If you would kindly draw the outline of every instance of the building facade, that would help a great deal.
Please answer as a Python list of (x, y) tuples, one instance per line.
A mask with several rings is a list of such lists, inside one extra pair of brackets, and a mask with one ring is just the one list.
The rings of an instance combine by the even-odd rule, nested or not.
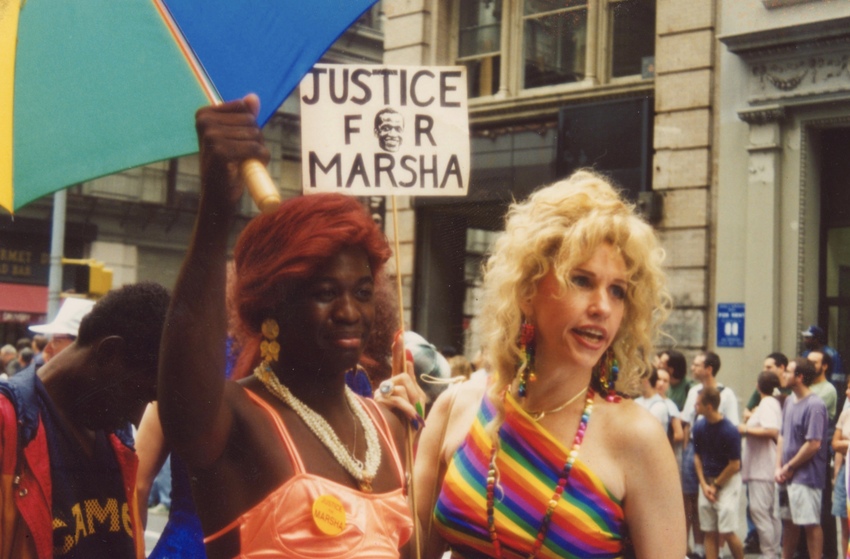
[(480, 344), (475, 325), (480, 297), (480, 263), (503, 225), (503, 216), (508, 203), (581, 167), (593, 167), (613, 178), (656, 226), (665, 245), (675, 309), (667, 325), (669, 336), (658, 343), (693, 351), (710, 343), (711, 279), (713, 275), (714, 132), (713, 85), (716, 78), (716, 3), (712, 0), (575, 0), (558, 2), (546, 0), (385, 0), (385, 63), (404, 65), (465, 65), (468, 72), (472, 174), (467, 199), (402, 199), (399, 223), (405, 304), (412, 327), (438, 346), (455, 345), (472, 357)]
[(716, 275), (714, 297), (717, 302), (742, 303), (747, 314), (743, 348), (722, 348), (723, 362), (754, 379), (766, 354), (778, 350), (792, 356), (801, 351), (801, 331), (811, 324), (819, 324), (827, 333), (829, 345), (850, 358), (850, 192), (847, 155), (850, 142), (850, 6), (847, 2), (786, 0), (722, 0), (719, 13), (719, 53), (718, 122)]

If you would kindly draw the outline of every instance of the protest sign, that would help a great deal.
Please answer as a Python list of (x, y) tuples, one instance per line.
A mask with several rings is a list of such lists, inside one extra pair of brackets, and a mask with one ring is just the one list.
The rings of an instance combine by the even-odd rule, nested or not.
[(360, 196), (464, 196), (468, 189), (470, 158), (465, 67), (417, 67), (358, 65), (331, 65), (317, 64), (303, 79), (300, 85), (302, 140), (302, 187), (304, 193), (335, 192)]

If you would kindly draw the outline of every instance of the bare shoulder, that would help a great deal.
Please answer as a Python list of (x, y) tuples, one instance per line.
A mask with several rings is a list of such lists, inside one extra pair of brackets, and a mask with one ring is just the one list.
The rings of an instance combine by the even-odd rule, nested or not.
[(250, 433), (260, 441), (261, 449), (269, 441), (277, 441), (279, 437), (275, 429), (268, 428), (274, 426), (274, 419), (267, 409), (261, 406), (256, 400), (260, 400), (273, 410), (279, 405), (279, 401), (256, 378), (250, 377), (237, 381), (229, 381), (225, 383), (223, 405), (233, 410), (234, 423), (230, 433), (231, 442), (239, 446), (246, 444), (244, 432)]
[(444, 442), (439, 450), (445, 460), (450, 458), (466, 436), (472, 424), (488, 386), (487, 377), (473, 379), (460, 383), (451, 386), (440, 395), (434, 403), (426, 419), (426, 433), (433, 437), (439, 437)]
[[(625, 465), (622, 470), (624, 512), (637, 557), (679, 558), (685, 554), (685, 529), (682, 492), (675, 458), (661, 423), (645, 409), (631, 400), (624, 400), (616, 404), (606, 403), (602, 406), (606, 411), (606, 419), (610, 422), (605, 432), (617, 464)], [(640, 522), (647, 518), (653, 518), (656, 522)]]
[(224, 387), (224, 404), (231, 407), (236, 410), (260, 410), (259, 406), (253, 400), (249, 394), (250, 392), (260, 399), (266, 399), (267, 391), (260, 381), (252, 376), (236, 381), (226, 381)]
[(605, 402), (601, 404), (603, 420), (605, 424), (605, 433), (613, 449), (617, 449), (617, 454), (626, 454), (633, 458), (637, 454), (646, 452), (651, 455), (653, 450), (665, 445), (669, 446), (668, 440), (660, 422), (645, 409), (630, 399), (624, 399), (618, 403)]
[(458, 407), (464, 408), (468, 404), (480, 401), (487, 389), (487, 379), (485, 377), (472, 379), (451, 385), (439, 395), (432, 406), (428, 416), (429, 423), (432, 417), (439, 420), (449, 414), (454, 415), (453, 411)]

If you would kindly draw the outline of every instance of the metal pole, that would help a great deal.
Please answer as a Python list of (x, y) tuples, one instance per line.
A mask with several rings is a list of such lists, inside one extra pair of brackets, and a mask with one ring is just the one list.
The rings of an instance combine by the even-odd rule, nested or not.
[(58, 312), (60, 304), (60, 296), (62, 285), (62, 260), (64, 248), (67, 196), (67, 190), (60, 190), (54, 194), (50, 256), (49, 280), (48, 287), (48, 321), (53, 320)]

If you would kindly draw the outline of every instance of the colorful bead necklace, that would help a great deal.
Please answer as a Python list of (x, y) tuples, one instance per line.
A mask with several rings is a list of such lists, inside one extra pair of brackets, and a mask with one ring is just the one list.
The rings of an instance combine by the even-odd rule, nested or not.
[[(549, 501), (530, 554), (526, 558), (534, 559), (542, 546), (546, 536), (553, 513), (561, 496), (567, 485), (572, 468), (580, 449), (592, 411), (595, 393), (592, 388), (588, 388), (584, 408), (571, 450), (563, 467), (553, 496)], [(490, 459), (486, 488), (487, 494), (487, 511), (488, 529), (490, 537), (497, 559), (502, 559), (501, 546), (495, 526), (495, 512), (494, 495), (497, 473), (495, 461), (497, 449), (494, 444)]]

